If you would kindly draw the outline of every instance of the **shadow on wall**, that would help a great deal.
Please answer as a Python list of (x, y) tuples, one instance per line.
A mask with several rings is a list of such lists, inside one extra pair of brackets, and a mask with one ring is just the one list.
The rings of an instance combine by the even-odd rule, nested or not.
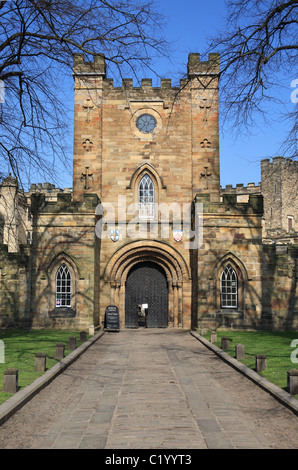
[[(95, 208), (98, 202), (97, 196), (90, 195), (81, 203), (72, 203), (70, 194), (63, 194), (59, 197), (57, 202), (45, 202), (44, 196), (36, 194), (32, 198), (33, 232), (31, 245), (20, 245), (20, 253), (9, 253), (5, 245), (0, 245), (1, 300), (0, 309), (0, 326), (23, 326), (74, 327), (77, 323), (95, 324), (99, 317), (98, 304), (98, 298), (95, 293), (93, 272), (98, 270), (99, 257), (94, 254), (100, 252), (100, 240), (95, 235), (94, 229), (95, 223)], [(69, 301), (61, 309), (57, 308), (58, 303), (56, 275), (62, 263), (66, 265), (71, 273), (70, 285), (66, 279), (62, 290), (69, 291)], [(76, 215), (81, 222), (84, 211), (89, 213), (89, 219), (83, 227), (78, 223), (75, 227)]]

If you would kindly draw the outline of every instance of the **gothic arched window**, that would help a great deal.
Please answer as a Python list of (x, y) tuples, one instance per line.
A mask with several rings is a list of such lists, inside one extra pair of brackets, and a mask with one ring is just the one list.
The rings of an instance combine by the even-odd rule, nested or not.
[(62, 264), (57, 271), (56, 276), (56, 284), (55, 288), (56, 302), (56, 307), (71, 307), (71, 274), (66, 264)]
[(147, 173), (142, 178), (139, 184), (138, 200), (139, 210), (139, 218), (154, 219), (154, 185), (151, 179)]
[(236, 272), (229, 263), (224, 269), (221, 274), (220, 279), (220, 299), (222, 308), (238, 308), (238, 280)]

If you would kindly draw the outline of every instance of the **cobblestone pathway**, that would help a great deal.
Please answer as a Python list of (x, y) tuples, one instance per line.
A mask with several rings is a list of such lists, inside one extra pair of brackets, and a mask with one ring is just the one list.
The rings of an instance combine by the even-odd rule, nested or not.
[(296, 416), (268, 394), (221, 360), (187, 332), (177, 330), (139, 329), (135, 330), (124, 330), (119, 333), (107, 333), (94, 344), (72, 365), (4, 424), (0, 429), (0, 448), (53, 449), (93, 449), (235, 449), (239, 448), (254, 449), (298, 449), (298, 421)]

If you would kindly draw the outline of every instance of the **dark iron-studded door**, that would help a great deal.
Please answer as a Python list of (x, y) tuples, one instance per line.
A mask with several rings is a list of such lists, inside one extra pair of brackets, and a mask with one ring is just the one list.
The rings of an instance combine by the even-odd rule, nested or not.
[(168, 293), (167, 280), (164, 271), (157, 264), (150, 262), (143, 262), (134, 266), (130, 271), (127, 278), (125, 296), (125, 323), (126, 327), (136, 327), (137, 306), (140, 304), (148, 304), (147, 326), (153, 328), (168, 326)]

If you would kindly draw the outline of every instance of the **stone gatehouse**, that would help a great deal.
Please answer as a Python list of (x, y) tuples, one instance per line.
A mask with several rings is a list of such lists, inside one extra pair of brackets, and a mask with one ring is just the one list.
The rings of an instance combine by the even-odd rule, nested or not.
[[(263, 216), (263, 198), (261, 193), (252, 191), (244, 202), (236, 199), (238, 194), (221, 190), (219, 172), (218, 90), (219, 54), (210, 54), (207, 62), (201, 62), (199, 54), (189, 54), (187, 74), (178, 87), (172, 87), (170, 79), (162, 79), (159, 87), (152, 87), (151, 79), (143, 79), (140, 87), (134, 87), (131, 79), (124, 79), (121, 86), (117, 87), (106, 77), (105, 57), (99, 54), (92, 63), (85, 62), (82, 54), (74, 57), (75, 114), (74, 120), (73, 189), (60, 191), (50, 185), (32, 188), (24, 196), (10, 179), (3, 181), (14, 203), (10, 242), (3, 234), (0, 255), (0, 321), (2, 325), (25, 324), (40, 326), (84, 328), (91, 324), (103, 326), (106, 306), (116, 305), (119, 310), (121, 328), (134, 328), (138, 305), (146, 306), (148, 327), (173, 327), (190, 329), (202, 325), (218, 326), (224, 323), (240, 327), (273, 328), (297, 327), (297, 246), (288, 246), (279, 253), (275, 246), (264, 247), (262, 238)], [(8, 233), (3, 209), (2, 233)]]

